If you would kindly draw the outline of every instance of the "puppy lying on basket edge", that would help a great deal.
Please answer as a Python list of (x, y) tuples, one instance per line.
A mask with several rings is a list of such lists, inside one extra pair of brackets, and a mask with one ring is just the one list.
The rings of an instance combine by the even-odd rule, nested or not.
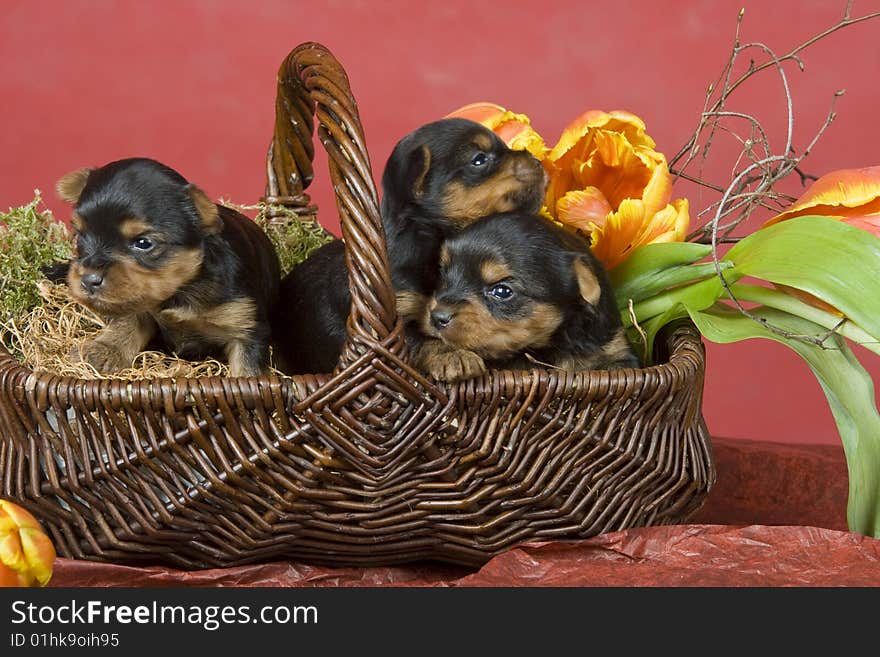
[[(426, 301), (436, 287), (440, 246), (445, 238), (492, 213), (512, 211), (537, 212), (543, 202), (547, 178), (541, 163), (528, 152), (509, 149), (495, 133), (476, 122), (457, 118), (440, 120), (421, 126), (397, 142), (383, 171), (381, 212), (393, 287), (397, 297), (397, 311), (407, 323), (407, 336), (415, 365), (443, 369), (443, 343), (421, 332), (416, 322), (423, 316)], [(293, 268), (282, 281), (279, 310), (273, 321), (274, 350), (281, 369), (290, 374), (330, 372), (337, 363), (346, 335), (346, 323), (351, 303), (343, 242), (337, 239), (314, 252), (308, 259)], [(432, 357), (428, 363), (422, 363), (421, 353), (426, 340)]]
[(261, 375), (268, 367), (270, 334), (269, 311), (276, 302), (281, 269), (271, 241), (256, 223), (234, 210), (214, 203), (199, 189), (174, 170), (152, 159), (132, 158), (112, 162), (100, 168), (76, 170), (60, 178), (56, 189), (63, 200), (74, 205), (71, 223), (75, 231), (76, 252), (72, 261), (43, 269), (49, 280), (66, 281), (73, 299), (107, 319), (107, 325), (97, 335), (73, 350), (72, 356), (105, 373), (129, 367), (136, 355), (150, 344), (187, 359), (225, 358), (232, 376)]
[(441, 250), (439, 283), (420, 320), (425, 333), (439, 338), (447, 349), (454, 349), (454, 358), (444, 357), (447, 368), (437, 378), (452, 381), (478, 376), (488, 367), (496, 369), (528, 369), (547, 365), (571, 371), (639, 367), (639, 362), (627, 339), (604, 268), (592, 254), (586, 241), (536, 214), (508, 213), (485, 218), (446, 240)]

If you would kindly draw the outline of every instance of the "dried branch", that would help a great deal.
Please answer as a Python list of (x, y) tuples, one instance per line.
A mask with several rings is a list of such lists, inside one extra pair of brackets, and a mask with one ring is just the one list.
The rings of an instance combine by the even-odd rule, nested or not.
[[(741, 38), (744, 9), (738, 14), (732, 51), (717, 80), (708, 87), (700, 120), (693, 134), (670, 161), (670, 171), (675, 177), (690, 181), (719, 194), (720, 198), (698, 212), (697, 217), (711, 215), (711, 219), (696, 228), (686, 239), (712, 245), (711, 257), (726, 294), (737, 310), (777, 335), (801, 340), (824, 347), (829, 336), (838, 331), (836, 327), (823, 336), (794, 335), (771, 324), (766, 320), (748, 311), (736, 297), (723, 275), (718, 252), (718, 245), (738, 241), (731, 233), (759, 207), (778, 213), (794, 200), (791, 196), (776, 191), (774, 186), (794, 172), (803, 184), (817, 178), (803, 172), (799, 165), (811, 152), (836, 117), (835, 104), (844, 91), (840, 90), (833, 95), (826, 119), (803, 150), (799, 152), (794, 146), (794, 103), (784, 63), (794, 61), (801, 71), (806, 70), (800, 53), (827, 36), (849, 26), (880, 17), (880, 11), (852, 18), (852, 0), (848, 0), (841, 20), (779, 56), (767, 45), (757, 42), (742, 43)], [(734, 92), (760, 72), (769, 69), (776, 71), (785, 99), (785, 146), (776, 152), (758, 116), (730, 108)], [(730, 183), (726, 186), (706, 181), (702, 174), (718, 135), (726, 135), (738, 141), (739, 151), (731, 167)], [(756, 53), (763, 59), (760, 63), (751, 58), (746, 71), (737, 77), (733, 75), (738, 61), (743, 55)], [(691, 165), (699, 166), (697, 175), (686, 172)], [(744, 125), (746, 137), (740, 134)]]

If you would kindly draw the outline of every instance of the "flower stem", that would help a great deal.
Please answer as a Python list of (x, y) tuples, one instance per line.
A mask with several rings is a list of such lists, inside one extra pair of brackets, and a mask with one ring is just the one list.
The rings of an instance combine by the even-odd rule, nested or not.
[(773, 308), (787, 312), (813, 322), (844, 337), (876, 354), (880, 355), (880, 342), (851, 321), (805, 303), (791, 296), (780, 291), (755, 285), (737, 284), (731, 286), (731, 290), (739, 300), (757, 303)]

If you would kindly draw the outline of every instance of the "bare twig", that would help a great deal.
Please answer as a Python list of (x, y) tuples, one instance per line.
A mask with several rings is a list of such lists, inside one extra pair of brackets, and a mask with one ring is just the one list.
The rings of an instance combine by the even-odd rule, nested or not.
[[(717, 112), (724, 106), (728, 96), (754, 75), (775, 65), (794, 60), (803, 69), (803, 63), (799, 57), (800, 53), (815, 43), (835, 32), (849, 26), (880, 17), (880, 12), (874, 12), (855, 18), (851, 17), (852, 2), (849, 0), (846, 5), (843, 18), (838, 22), (821, 32), (809, 38), (785, 54), (779, 57), (774, 61), (768, 61), (756, 66), (752, 64), (737, 80), (731, 83), (729, 81), (734, 55), (728, 62), (721, 76), (725, 78), (725, 82), (721, 96), (713, 105), (709, 106), (709, 100), (717, 85), (710, 85), (707, 95), (707, 101), (703, 112)], [(674, 167), (684, 155), (693, 149), (702, 131), (704, 125), (702, 121), (696, 132), (670, 161), (670, 166)], [(739, 34), (745, 10), (741, 10), (737, 18), (736, 37), (734, 51), (739, 47)]]

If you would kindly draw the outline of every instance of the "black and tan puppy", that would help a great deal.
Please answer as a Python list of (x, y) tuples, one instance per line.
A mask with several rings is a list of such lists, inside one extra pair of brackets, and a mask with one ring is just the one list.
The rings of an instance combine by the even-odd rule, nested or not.
[[(412, 324), (407, 333), (416, 363), (429, 371), (444, 367), (442, 343), (423, 350), (424, 338), (413, 321), (422, 316), (426, 301), (436, 285), (440, 244), (447, 237), (489, 214), (511, 211), (537, 212), (543, 201), (547, 178), (541, 163), (528, 152), (510, 150), (496, 134), (476, 122), (455, 118), (428, 123), (398, 141), (383, 171), (381, 213), (399, 315)], [(337, 240), (320, 248), (308, 259), (293, 269), (281, 282), (281, 304), (274, 323), (274, 342), (283, 368), (290, 373), (330, 372), (337, 362), (346, 333), (345, 325), (351, 303), (342, 241)]]
[(134, 357), (151, 342), (182, 357), (196, 359), (215, 356), (227, 359), (232, 376), (258, 375), (267, 368), (270, 333), (269, 312), (277, 300), (280, 271), (277, 255), (268, 237), (252, 220), (229, 208), (215, 204), (203, 192), (171, 168), (148, 158), (131, 158), (112, 162), (100, 168), (76, 170), (62, 177), (56, 187), (62, 199), (74, 205), (71, 222), (76, 236), (76, 255), (66, 267), (48, 268), (49, 277), (64, 276), (74, 299), (105, 318), (108, 325), (73, 354), (106, 373), (130, 366)]
[(451, 381), (477, 376), (487, 367), (505, 369), (534, 368), (542, 364), (569, 370), (586, 370), (638, 367), (638, 360), (628, 343), (606, 273), (590, 251), (587, 242), (538, 215), (507, 213), (485, 218), (447, 240), (442, 247), (438, 287), (422, 317), (422, 329), (455, 350), (456, 358), (448, 359), (450, 367), (436, 376)]

